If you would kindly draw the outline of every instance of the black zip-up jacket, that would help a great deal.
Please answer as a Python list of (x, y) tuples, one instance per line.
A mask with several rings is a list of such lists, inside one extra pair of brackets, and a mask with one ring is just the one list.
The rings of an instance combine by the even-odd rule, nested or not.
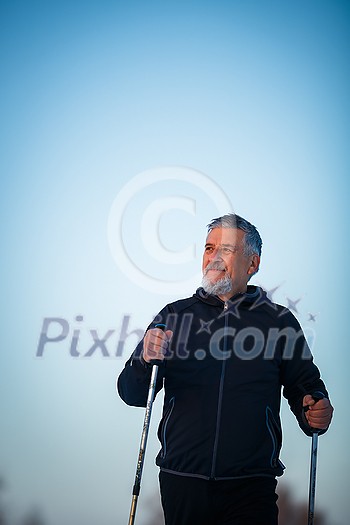
[[(303, 415), (302, 400), (305, 394), (320, 391), (329, 397), (298, 322), (289, 310), (271, 302), (260, 287), (248, 286), (247, 293), (238, 295), (225, 303), (215, 296), (209, 295), (201, 288), (191, 297), (168, 304), (155, 319), (148, 329), (161, 322), (174, 332), (166, 358), (158, 373), (156, 393), (165, 385), (163, 416), (157, 433), (162, 446), (155, 462), (162, 470), (177, 474), (213, 479), (224, 479), (255, 476), (280, 476), (285, 468), (279, 459), (282, 437), (280, 415), (281, 388), (303, 431), (310, 436), (312, 431)], [(122, 399), (129, 405), (146, 406), (152, 366), (142, 360), (142, 340), (118, 377), (118, 390)]]

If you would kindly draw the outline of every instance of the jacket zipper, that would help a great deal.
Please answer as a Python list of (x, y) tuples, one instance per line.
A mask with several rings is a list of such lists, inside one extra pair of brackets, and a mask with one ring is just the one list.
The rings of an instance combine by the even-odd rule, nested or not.
[[(217, 454), (219, 434), (219, 429), (220, 425), (222, 404), (223, 392), (224, 381), (226, 364), (226, 359), (223, 359), (222, 362), (221, 374), (220, 379), (218, 401), (217, 408), (217, 412), (216, 427), (214, 444), (213, 449), (212, 461), (212, 465), (210, 477), (215, 480), (215, 467)], [(224, 349), (223, 347), (224, 356), (227, 349), (227, 342), (226, 335), (224, 335)], [(228, 316), (225, 316), (225, 320), (224, 329), (226, 330), (228, 324), (227, 322)], [(228, 307), (226, 300), (223, 308), (225, 312)]]

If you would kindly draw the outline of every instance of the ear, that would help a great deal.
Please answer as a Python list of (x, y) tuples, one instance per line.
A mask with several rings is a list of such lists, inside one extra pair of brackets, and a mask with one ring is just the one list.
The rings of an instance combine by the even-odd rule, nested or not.
[(252, 275), (258, 271), (260, 263), (260, 259), (259, 255), (255, 254), (254, 253), (251, 257), (250, 264), (247, 273), (249, 274), (247, 275)]

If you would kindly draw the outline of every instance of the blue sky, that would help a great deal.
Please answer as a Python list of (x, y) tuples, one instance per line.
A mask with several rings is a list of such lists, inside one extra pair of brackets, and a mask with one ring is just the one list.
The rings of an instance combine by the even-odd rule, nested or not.
[[(283, 304), (298, 300), (296, 314), (305, 330), (313, 334), (315, 360), (320, 367), (336, 409), (332, 431), (321, 439), (317, 501), (332, 525), (345, 525), (349, 511), (346, 491), (349, 456), (346, 451), (349, 428), (346, 389), (349, 360), (347, 352), (347, 246), (346, 227), (348, 219), (349, 3), (338, 1), (157, 2), (47, 2), (1, 1), (0, 11), (1, 95), (1, 202), (3, 319), (1, 363), (2, 373), (0, 474), (6, 479), (8, 504), (17, 518), (37, 505), (48, 525), (126, 523), (142, 421), (142, 410), (125, 407), (115, 393), (115, 379), (149, 319), (167, 302), (193, 293), (197, 285), (206, 223), (229, 207), (257, 225), (264, 242), (261, 270), (254, 280), (269, 290), (278, 286), (273, 298)], [(281, 482), (291, 485), (296, 499), (306, 499), (308, 478), (309, 444), (283, 404), (284, 440), (282, 459), (288, 468)], [(145, 470), (141, 504), (157, 492), (154, 458), (159, 444), (154, 436), (161, 398), (156, 405)], [(65, 320), (50, 324), (50, 337), (58, 336), (64, 323), (69, 327), (66, 338), (47, 345), (42, 358), (35, 356), (45, 317)], [(108, 357), (97, 350), (89, 357), (84, 357), (93, 343), (90, 330), (101, 336), (114, 329), (106, 341)], [(121, 358), (114, 355), (125, 322), (126, 331), (138, 331), (126, 339)], [(158, 235), (145, 239), (146, 224), (156, 224)], [(70, 350), (74, 335), (80, 357), (71, 357)], [(115, 215), (115, 203), (124, 210), (121, 219)], [(130, 267), (137, 267), (141, 278), (136, 281)], [(123, 264), (125, 252), (131, 266)]]

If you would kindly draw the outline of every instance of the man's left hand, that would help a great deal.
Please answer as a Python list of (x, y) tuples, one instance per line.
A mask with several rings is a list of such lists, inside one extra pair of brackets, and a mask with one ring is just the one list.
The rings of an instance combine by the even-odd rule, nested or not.
[(333, 413), (333, 408), (329, 400), (330, 399), (325, 398), (315, 401), (312, 396), (308, 394), (304, 396), (303, 401), (303, 405), (304, 407), (308, 406), (310, 408), (305, 412), (305, 416), (310, 427), (320, 429), (327, 429), (331, 421)]

